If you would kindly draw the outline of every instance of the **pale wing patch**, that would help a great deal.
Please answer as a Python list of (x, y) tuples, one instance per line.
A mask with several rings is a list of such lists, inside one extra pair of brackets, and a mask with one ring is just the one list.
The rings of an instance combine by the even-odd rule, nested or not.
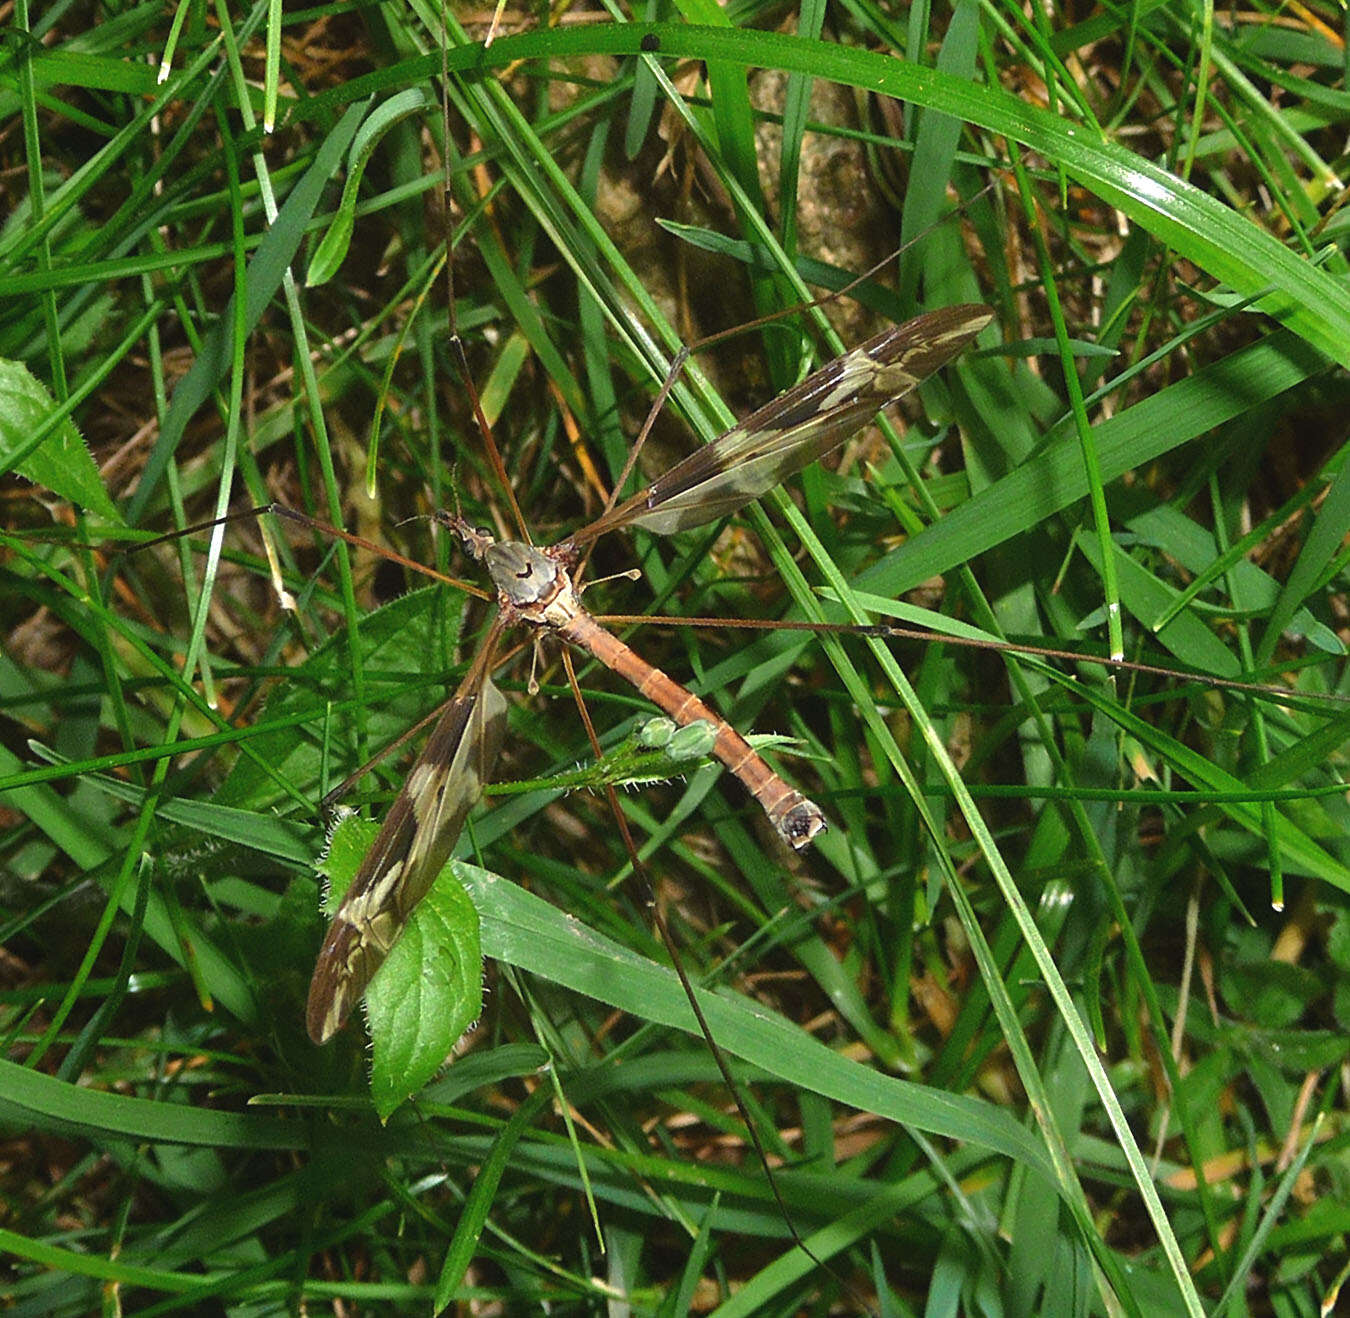
[(485, 678), (467, 725), (444, 772), (438, 772), (439, 767), (418, 762), (409, 778), (408, 790), (417, 827), (408, 850), (407, 878), (397, 893), (396, 904), (404, 919), (428, 890), (448, 858), (470, 809), (478, 800), (505, 733), (507, 713), (506, 701), (490, 678)]

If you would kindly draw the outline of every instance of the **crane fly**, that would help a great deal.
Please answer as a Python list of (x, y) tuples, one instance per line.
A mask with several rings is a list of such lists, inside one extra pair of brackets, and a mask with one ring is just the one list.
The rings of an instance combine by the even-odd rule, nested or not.
[(558, 637), (616, 672), (682, 727), (704, 720), (715, 730), (711, 753), (745, 785), (785, 844), (802, 849), (826, 826), (824, 811), (776, 773), (736, 730), (700, 699), (646, 661), (593, 618), (580, 602), (576, 575), (583, 551), (604, 533), (632, 526), (666, 536), (728, 516), (835, 448), (877, 414), (957, 356), (994, 317), (989, 307), (962, 304), (930, 312), (880, 334), (830, 362), (635, 494), (550, 548), (494, 538), (457, 515), (441, 511), (435, 518), (459, 537), (468, 555), (483, 564), (496, 591), (497, 615), (459, 687), (442, 712), (337, 910), (318, 957), (308, 995), (306, 1022), (311, 1039), (322, 1044), (340, 1029), (447, 860), (491, 770), (505, 733), (508, 706), (491, 678), (499, 641), (507, 628), (516, 625)]

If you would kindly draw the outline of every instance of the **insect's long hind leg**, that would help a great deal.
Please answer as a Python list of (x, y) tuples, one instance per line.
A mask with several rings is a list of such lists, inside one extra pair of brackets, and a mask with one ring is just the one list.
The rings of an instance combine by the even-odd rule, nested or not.
[[(774, 1200), (792, 1240), (814, 1265), (829, 1274), (846, 1290), (852, 1292), (852, 1286), (827, 1263), (816, 1255), (800, 1234), (769, 1163), (767, 1150), (724, 1053), (717, 1043), (684, 964), (678, 944), (663, 913), (655, 886), (636, 846), (613, 784), (606, 781), (604, 788), (608, 804), (634, 872), (642, 885), (654, 924), (665, 947), (699, 1029), (741, 1118), (758, 1162), (763, 1169)], [(569, 651), (563, 648), (562, 659), (574, 698), (594, 754), (599, 759), (603, 753), (580, 688)]]

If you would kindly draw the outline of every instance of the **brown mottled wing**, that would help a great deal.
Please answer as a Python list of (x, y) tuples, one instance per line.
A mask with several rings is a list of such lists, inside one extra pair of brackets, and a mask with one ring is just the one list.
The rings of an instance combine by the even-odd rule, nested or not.
[(603, 533), (631, 525), (665, 535), (729, 515), (836, 447), (883, 409), (950, 361), (994, 318), (991, 308), (970, 303), (932, 311), (881, 333), (829, 363), (654, 481), (650, 486), (577, 532), (571, 540), (582, 544)]
[(508, 706), (489, 676), (501, 624), (497, 622), (487, 637), (469, 673), (437, 722), (344, 897), (319, 953), (309, 991), (306, 1016), (308, 1032), (315, 1043), (324, 1044), (343, 1024), (396, 941), (412, 911), (431, 886), (447, 860), (467, 816), (490, 773), (504, 734)]

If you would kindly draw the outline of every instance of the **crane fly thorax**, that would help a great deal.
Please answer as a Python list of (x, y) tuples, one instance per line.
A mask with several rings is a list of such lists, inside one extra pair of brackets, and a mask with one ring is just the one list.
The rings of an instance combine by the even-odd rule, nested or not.
[(493, 583), (497, 588), (501, 605), (526, 621), (545, 626), (560, 626), (574, 616), (578, 606), (574, 589), (567, 571), (549, 551), (515, 541), (504, 541), (492, 544), (484, 553), (484, 562)]

